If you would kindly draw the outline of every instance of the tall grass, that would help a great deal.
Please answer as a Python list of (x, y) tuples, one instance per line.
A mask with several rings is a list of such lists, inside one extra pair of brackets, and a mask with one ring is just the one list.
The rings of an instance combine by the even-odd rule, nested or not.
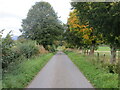
[[(12, 43), (15, 45), (12, 46), (8, 44), (8, 48), (6, 45), (6, 47), (2, 46), (3, 47), (2, 50), (2, 68), (4, 69), (8, 68), (9, 64), (17, 62), (18, 59), (19, 61), (20, 57), (21, 59), (23, 55), (25, 58), (29, 58), (38, 54), (39, 53), (39, 49), (35, 41), (30, 40), (26, 40), (26, 41), (22, 43), (20, 42), (14, 43), (16, 42)], [(4, 42), (5, 44), (8, 42)]]
[(10, 71), (4, 74), (3, 79), (3, 88), (22, 88), (26, 87), (33, 78), (42, 68), (48, 61), (53, 55), (53, 53), (48, 53), (50, 54), (45, 54), (38, 57), (26, 60), (23, 60), (23, 62), (13, 67), (12, 67)]
[(112, 74), (114, 73), (110, 73), (103, 69), (98, 66), (100, 65), (96, 65), (98, 64), (92, 60), (97, 60), (95, 59), (91, 60), (91, 58), (85, 55), (81, 55), (74, 52), (67, 52), (67, 54), (73, 62), (73, 63), (77, 65), (77, 66), (80, 70), (92, 84), (95, 88), (118, 88), (118, 74), (116, 73)]

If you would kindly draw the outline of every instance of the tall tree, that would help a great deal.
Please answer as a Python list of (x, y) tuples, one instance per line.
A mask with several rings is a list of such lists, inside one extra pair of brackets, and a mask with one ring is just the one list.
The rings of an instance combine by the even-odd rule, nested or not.
[(81, 47), (82, 45), (82, 41), (81, 43), (82, 39), (82, 38), (80, 34), (82, 33), (78, 33), (80, 28), (79, 25), (80, 27), (77, 15), (77, 11), (75, 10), (71, 12), (70, 11), (69, 17), (67, 22), (68, 28), (66, 32), (66, 39), (68, 43), (75, 47)]
[(106, 42), (106, 43), (110, 45), (111, 49), (111, 63), (114, 63), (116, 60), (116, 48), (119, 48), (120, 44), (120, 39), (119, 41), (120, 33), (120, 29), (119, 31), (120, 25), (120, 19), (118, 19), (120, 15), (120, 2), (110, 2), (104, 3), (106, 2), (98, 3), (93, 2), (81, 3), (80, 2), (74, 3), (73, 1), (72, 6), (79, 11), (79, 15), (82, 15), (84, 20), (88, 21), (90, 26), (96, 29), (96, 33), (101, 34), (103, 35), (104, 39)]
[[(71, 34), (69, 38), (72, 38), (72, 40), (70, 43), (73, 43), (77, 45), (79, 47), (85, 48), (86, 49), (90, 49), (90, 54), (93, 54), (94, 52), (94, 50), (97, 45), (97, 44), (101, 42), (99, 38), (98, 40), (98, 36), (99, 36), (100, 39), (100, 35), (96, 36), (96, 35), (93, 34), (94, 30), (93, 28), (89, 26), (89, 23), (84, 21), (84, 22), (80, 20), (79, 19), (80, 16), (78, 16), (78, 12), (75, 8), (73, 11), (73, 12), (70, 13), (70, 17), (68, 19), (68, 23), (69, 33), (67, 32), (69, 34)], [(71, 36), (72, 34), (72, 37)], [(74, 39), (74, 42), (73, 41)]]
[(20, 30), (23, 34), (24, 37), (30, 39), (35, 40), (40, 44), (41, 44), (46, 48), (47, 45), (52, 45), (54, 41), (54, 40), (58, 39), (57, 37), (62, 34), (60, 33), (64, 30), (62, 30), (62, 25), (60, 21), (58, 19), (57, 15), (51, 6), (48, 2), (37, 2), (29, 11), (27, 15), (27, 18), (22, 21), (22, 30)]

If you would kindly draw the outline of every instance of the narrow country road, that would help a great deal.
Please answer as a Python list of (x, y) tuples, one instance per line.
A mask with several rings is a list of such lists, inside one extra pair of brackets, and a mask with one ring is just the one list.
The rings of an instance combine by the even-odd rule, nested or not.
[(80, 71), (72, 62), (68, 57), (67, 55), (66, 55), (62, 52), (58, 52), (57, 54), (53, 56), (53, 57), (45, 66), (38, 74), (34, 79), (27, 87), (28, 88), (93, 88), (93, 87), (84, 76)]

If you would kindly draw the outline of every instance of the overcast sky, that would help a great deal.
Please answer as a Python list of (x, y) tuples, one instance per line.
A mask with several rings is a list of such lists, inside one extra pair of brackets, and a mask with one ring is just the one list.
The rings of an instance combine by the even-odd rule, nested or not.
[[(19, 30), (21, 27), (22, 18), (23, 19), (25, 19), (27, 15), (28, 11), (31, 7), (33, 5), (35, 5), (35, 2), (38, 2), (42, 0), (0, 0), (0, 30), (5, 29), (4, 34), (3, 32), (3, 37), (5, 37), (7, 33), (8, 33), (11, 29), (14, 36), (18, 35), (17, 36), (21, 34), (19, 31)], [(68, 22), (67, 21), (67, 18), (69, 14), (71, 6), (70, 4), (70, 0), (43, 0), (41, 1), (46, 1), (50, 3), (54, 9), (56, 13), (57, 12), (58, 13), (58, 17), (62, 16), (61, 17), (60, 20), (64, 23)]]

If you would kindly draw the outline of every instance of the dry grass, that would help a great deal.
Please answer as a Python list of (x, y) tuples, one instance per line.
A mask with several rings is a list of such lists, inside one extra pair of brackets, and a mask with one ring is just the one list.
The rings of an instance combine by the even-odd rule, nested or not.
[(38, 45), (39, 49), (39, 53), (42, 54), (48, 53), (47, 49), (46, 51), (45, 49), (42, 45)]
[[(111, 54), (111, 52), (109, 51), (95, 51), (94, 56), (97, 56), (97, 53), (99, 53), (99, 58), (103, 59), (105, 62), (110, 62)], [(119, 57), (118, 59), (120, 51), (117, 51), (116, 54), (116, 62), (118, 62), (118, 61)], [(104, 55), (105, 55), (105, 56), (104, 57)]]

